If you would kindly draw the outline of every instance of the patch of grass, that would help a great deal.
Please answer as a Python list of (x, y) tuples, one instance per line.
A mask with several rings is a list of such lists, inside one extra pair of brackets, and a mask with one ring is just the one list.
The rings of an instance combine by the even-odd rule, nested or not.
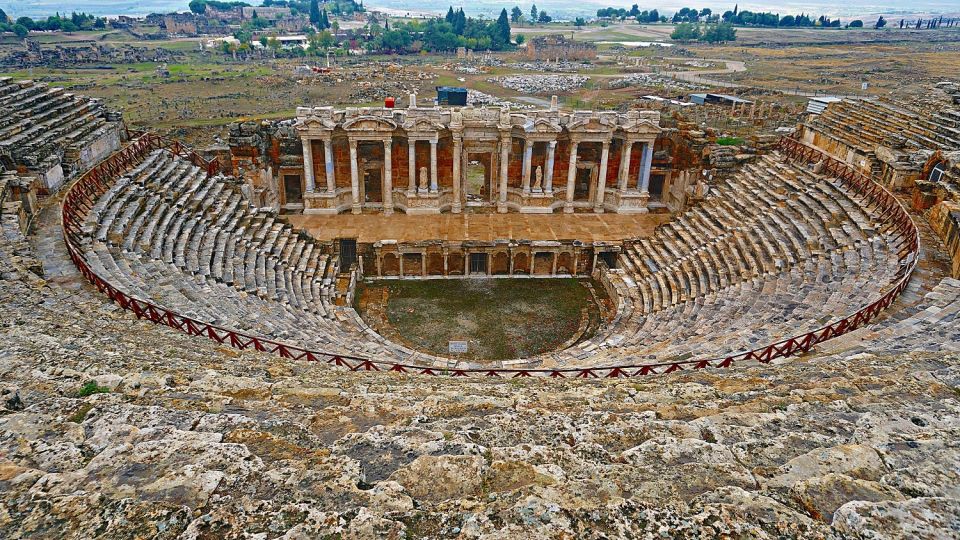
[(578, 279), (485, 279), (396, 281), (364, 287), (362, 294), (379, 299), (386, 288), (387, 296), (385, 315), (388, 334), (394, 334), (411, 346), (437, 355), (448, 356), (448, 341), (453, 340), (468, 341), (469, 352), (460, 356), (465, 359), (499, 360), (530, 356), (559, 348), (579, 331), (585, 314), (594, 316), (599, 310), (588, 289)]
[(103, 393), (109, 393), (110, 389), (105, 387), (101, 387), (97, 385), (96, 381), (91, 380), (87, 382), (79, 389), (77, 393), (77, 397), (83, 398), (94, 394)]
[(67, 421), (70, 422), (79, 424), (83, 422), (89, 412), (94, 406), (88, 403), (84, 403), (72, 414), (67, 418)]
[(716, 140), (716, 144), (723, 146), (735, 146), (744, 144), (744, 139), (737, 137), (720, 137)]

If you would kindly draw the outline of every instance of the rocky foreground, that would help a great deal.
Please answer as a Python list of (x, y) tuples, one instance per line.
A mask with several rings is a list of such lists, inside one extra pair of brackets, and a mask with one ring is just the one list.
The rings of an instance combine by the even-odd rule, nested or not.
[(235, 351), (135, 320), (70, 276), (67, 268), (46, 267), (43, 280), (27, 243), (9, 234), (0, 243), (0, 411), (0, 538), (12, 538), (948, 538), (960, 536), (960, 355), (949, 351), (959, 341), (952, 322), (960, 308), (960, 283), (948, 280), (930, 295), (931, 306), (917, 316), (870, 335), (878, 340), (869, 354), (854, 346), (830, 355), (795, 359), (782, 364), (614, 381), (476, 380), (342, 372), (318, 365)]

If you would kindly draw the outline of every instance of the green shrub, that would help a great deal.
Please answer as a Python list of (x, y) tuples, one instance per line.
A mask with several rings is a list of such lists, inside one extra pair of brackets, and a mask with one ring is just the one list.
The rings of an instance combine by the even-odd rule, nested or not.
[(78, 397), (86, 397), (94, 394), (103, 393), (109, 393), (110, 389), (105, 387), (101, 387), (97, 385), (96, 381), (91, 380), (85, 383), (79, 390), (77, 394)]
[(736, 137), (720, 137), (716, 140), (716, 144), (724, 146), (734, 146), (741, 145), (745, 142), (742, 138)]

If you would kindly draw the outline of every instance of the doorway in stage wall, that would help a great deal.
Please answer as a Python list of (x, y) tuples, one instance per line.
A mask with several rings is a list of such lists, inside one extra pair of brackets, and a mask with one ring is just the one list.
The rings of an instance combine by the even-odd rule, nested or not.
[(470, 253), (469, 258), (470, 274), (478, 274), (487, 275), (488, 261), (488, 254), (484, 253)]
[(357, 243), (356, 239), (339, 239), (339, 253), (341, 269), (348, 269), (357, 262)]
[(382, 166), (371, 163), (363, 169), (363, 188), (364, 190), (363, 199), (365, 203), (382, 203)]
[(284, 197), (284, 204), (299, 204), (303, 202), (302, 194), (301, 175), (283, 175)]
[(574, 201), (590, 201), (591, 186), (594, 167), (585, 165), (577, 168), (575, 180)]
[(653, 174), (650, 178), (649, 189), (650, 199), (654, 201), (659, 201), (663, 200), (663, 192), (665, 184), (665, 175), (661, 174)]
[(491, 167), (491, 152), (468, 152), (464, 161), (464, 181), (463, 185), (464, 197), (467, 206), (481, 206), (492, 202), (493, 198)]

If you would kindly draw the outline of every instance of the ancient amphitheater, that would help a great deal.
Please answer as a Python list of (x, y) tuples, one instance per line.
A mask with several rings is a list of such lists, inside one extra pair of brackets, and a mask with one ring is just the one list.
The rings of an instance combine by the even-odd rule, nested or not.
[[(960, 536), (960, 328), (960, 235), (960, 117), (954, 84), (935, 89), (938, 107), (910, 109), (884, 100), (844, 100), (799, 119), (793, 135), (758, 142), (756, 154), (731, 156), (689, 123), (648, 110), (616, 113), (551, 109), (518, 113), (496, 108), (301, 108), (292, 120), (233, 125), (229, 146), (202, 153), (153, 134), (127, 131), (120, 116), (96, 101), (30, 81), (0, 80), (0, 150), (3, 409), (0, 413), (0, 532), (6, 538), (947, 538)], [(351, 307), (359, 280), (508, 279), (536, 277), (591, 277), (608, 290), (614, 310), (595, 332), (560, 349), (511, 360), (458, 360), (431, 354), (379, 334)], [(507, 220), (620, 215), (657, 220), (647, 233), (619, 238), (390, 238), (344, 238), (334, 224), (360, 219), (436, 219), (461, 213)], [(314, 222), (334, 230), (306, 233)]]

